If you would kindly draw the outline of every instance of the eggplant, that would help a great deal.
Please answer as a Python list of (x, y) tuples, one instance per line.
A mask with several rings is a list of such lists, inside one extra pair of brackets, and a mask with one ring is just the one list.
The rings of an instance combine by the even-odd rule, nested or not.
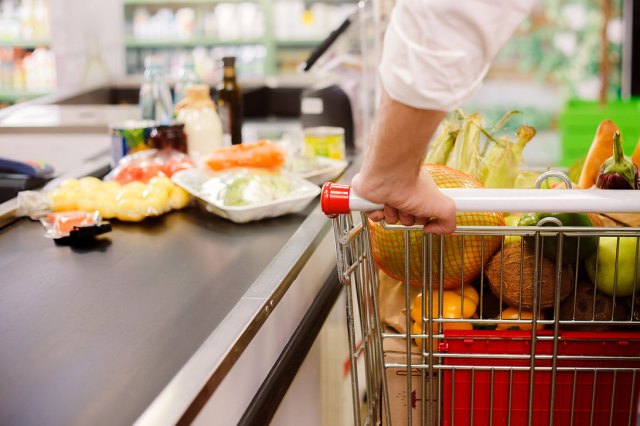
[(606, 189), (638, 189), (640, 184), (640, 173), (629, 157), (625, 156), (622, 147), (620, 132), (616, 131), (613, 138), (613, 156), (606, 160), (601, 167), (595, 184), (597, 188)]

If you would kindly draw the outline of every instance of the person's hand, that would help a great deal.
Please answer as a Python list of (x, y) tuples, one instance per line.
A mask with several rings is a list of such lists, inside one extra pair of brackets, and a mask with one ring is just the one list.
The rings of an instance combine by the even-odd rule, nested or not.
[(384, 209), (369, 212), (369, 218), (376, 222), (384, 219), (387, 223), (394, 224), (398, 222), (405, 226), (422, 225), (425, 233), (446, 234), (454, 232), (456, 228), (455, 219), (455, 204), (453, 200), (441, 192), (433, 179), (426, 170), (421, 169), (416, 177), (406, 182), (375, 182), (376, 178), (369, 178), (361, 173), (356, 174), (351, 181), (352, 190), (361, 197), (373, 202), (384, 204)]

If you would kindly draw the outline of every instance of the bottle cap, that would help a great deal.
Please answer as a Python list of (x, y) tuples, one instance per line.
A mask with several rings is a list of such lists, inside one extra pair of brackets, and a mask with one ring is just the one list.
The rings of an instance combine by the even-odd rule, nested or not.
[(186, 87), (186, 96), (193, 99), (210, 99), (210, 89), (208, 85), (202, 84), (197, 84)]
[(223, 57), (222, 62), (223, 60), (223, 66), (226, 67), (231, 67), (235, 66), (235, 62), (236, 58), (232, 56), (226, 56), (228, 57)]

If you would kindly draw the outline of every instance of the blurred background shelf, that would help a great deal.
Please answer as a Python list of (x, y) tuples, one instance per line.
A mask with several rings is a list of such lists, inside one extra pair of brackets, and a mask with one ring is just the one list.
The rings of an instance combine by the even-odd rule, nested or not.
[(323, 41), (320, 39), (306, 39), (296, 40), (292, 39), (290, 40), (278, 39), (274, 41), (278, 47), (285, 48), (313, 48), (320, 44)]
[(27, 100), (48, 95), (51, 93), (44, 91), (28, 91), (20, 90), (4, 89), (0, 89), (0, 102), (12, 103), (23, 100)]
[(139, 40), (131, 38), (126, 38), (126, 48), (181, 48), (203, 46), (230, 46), (249, 45), (262, 44), (264, 40), (260, 39), (226, 40), (222, 40), (211, 37), (196, 37), (182, 40), (160, 39), (156, 40), (152, 39), (146, 40)]
[(50, 44), (50, 40), (46, 39), (29, 39), (31, 40), (23, 39), (16, 39), (6, 40), (2, 39), (4, 40), (0, 40), (0, 47), (8, 47), (29, 49), (33, 49), (37, 47), (48, 47)]
[(125, 5), (167, 5), (165, 6), (174, 5), (196, 5), (201, 4), (226, 3), (256, 2), (260, 0), (124, 0), (123, 3)]
[(241, 78), (249, 78), (299, 73), (299, 64), (303, 63), (310, 53), (329, 33), (340, 25), (357, 7), (356, 0), (232, 0), (123, 0), (126, 56), (126, 73), (131, 76), (144, 72), (144, 59), (150, 55), (159, 56), (170, 76), (174, 76), (187, 60), (194, 62), (196, 70), (204, 80), (216, 80), (220, 78), (219, 62), (223, 56), (236, 55), (238, 72)]

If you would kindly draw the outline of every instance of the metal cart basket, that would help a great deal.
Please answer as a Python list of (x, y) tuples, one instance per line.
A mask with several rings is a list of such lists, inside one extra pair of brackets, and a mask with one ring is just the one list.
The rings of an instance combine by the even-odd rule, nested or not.
[[(348, 186), (327, 183), (322, 192), (323, 211), (333, 220), (339, 278), (345, 287), (354, 417), (354, 424), (489, 425), (636, 425), (640, 390), (640, 299), (628, 294), (640, 286), (640, 227), (564, 226), (553, 214), (533, 226), (459, 226), (452, 236), (423, 234), (420, 226), (409, 227), (369, 223), (365, 215), (354, 212), (381, 208), (354, 195)], [(458, 212), (545, 212), (640, 212), (640, 194), (631, 191), (443, 189), (454, 199)], [(461, 260), (458, 268), (459, 284), (452, 286), (445, 270), (452, 257)], [(381, 245), (391, 244), (402, 264), (388, 268)], [(468, 267), (470, 255), (483, 259), (477, 272)], [(390, 313), (388, 304), (394, 299), (396, 309)], [(464, 303), (476, 304), (473, 312)]]

